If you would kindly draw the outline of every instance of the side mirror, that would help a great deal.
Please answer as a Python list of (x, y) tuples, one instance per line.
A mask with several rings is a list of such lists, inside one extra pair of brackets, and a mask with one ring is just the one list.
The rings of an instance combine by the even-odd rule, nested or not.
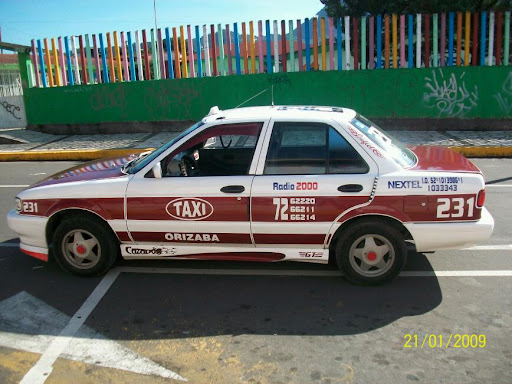
[(158, 162), (152, 167), (152, 171), (154, 178), (158, 178), (158, 179), (162, 178), (162, 171), (161, 164), (162, 163)]

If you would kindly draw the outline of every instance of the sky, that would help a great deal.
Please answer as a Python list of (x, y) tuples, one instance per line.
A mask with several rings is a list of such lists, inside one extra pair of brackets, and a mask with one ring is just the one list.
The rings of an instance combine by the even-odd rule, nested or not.
[[(2, 41), (17, 44), (30, 45), (31, 39), (36, 39), (117, 31), (130, 31), (154, 28), (155, 23), (153, 0), (0, 0), (0, 26), (2, 34)], [(319, 0), (169, 0), (156, 0), (157, 28), (176, 27), (181, 25), (226, 24), (236, 22), (264, 20), (295, 20), (313, 16), (324, 7)]]

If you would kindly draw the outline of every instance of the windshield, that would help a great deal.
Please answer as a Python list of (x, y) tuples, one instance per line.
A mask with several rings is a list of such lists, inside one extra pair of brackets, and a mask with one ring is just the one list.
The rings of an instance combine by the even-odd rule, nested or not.
[(181, 133), (173, 139), (159, 148), (153, 151), (144, 153), (144, 154), (126, 165), (125, 172), (132, 174), (136, 173), (143, 168), (176, 143), (184, 137), (193, 131), (204, 125), (203, 121), (198, 122)]
[(408, 149), (396, 139), (386, 133), (376, 125), (361, 115), (357, 115), (351, 122), (355, 127), (371, 140), (379, 148), (393, 159), (398, 164), (403, 167), (411, 167), (415, 165), (417, 160), (413, 152)]

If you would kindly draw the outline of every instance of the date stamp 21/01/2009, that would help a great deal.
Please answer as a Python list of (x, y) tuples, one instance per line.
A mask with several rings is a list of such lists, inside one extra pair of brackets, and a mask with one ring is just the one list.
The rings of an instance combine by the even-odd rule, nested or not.
[(485, 348), (487, 341), (486, 334), (451, 334), (447, 335), (426, 333), (425, 335), (411, 334), (405, 334), (403, 338), (404, 340), (404, 348), (456, 348), (472, 349), (481, 348)]

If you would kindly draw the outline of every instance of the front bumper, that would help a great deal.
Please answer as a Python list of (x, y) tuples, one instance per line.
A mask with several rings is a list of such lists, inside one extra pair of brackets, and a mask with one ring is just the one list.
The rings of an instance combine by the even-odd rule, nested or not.
[(9, 228), (15, 232), (20, 237), (20, 247), (23, 252), (42, 260), (47, 261), (48, 257), (48, 245), (45, 236), (45, 231), (48, 220), (48, 218), (44, 217), (25, 215), (21, 215), (16, 212), (16, 210), (11, 210), (7, 215), (7, 221)]
[(411, 234), (414, 240), (417, 252), (425, 252), (441, 250), (466, 248), (488, 239), (492, 234), (494, 226), (494, 219), (485, 207), (482, 210), (481, 219), (475, 222), (448, 222), (426, 223), (408, 223), (404, 224)]

